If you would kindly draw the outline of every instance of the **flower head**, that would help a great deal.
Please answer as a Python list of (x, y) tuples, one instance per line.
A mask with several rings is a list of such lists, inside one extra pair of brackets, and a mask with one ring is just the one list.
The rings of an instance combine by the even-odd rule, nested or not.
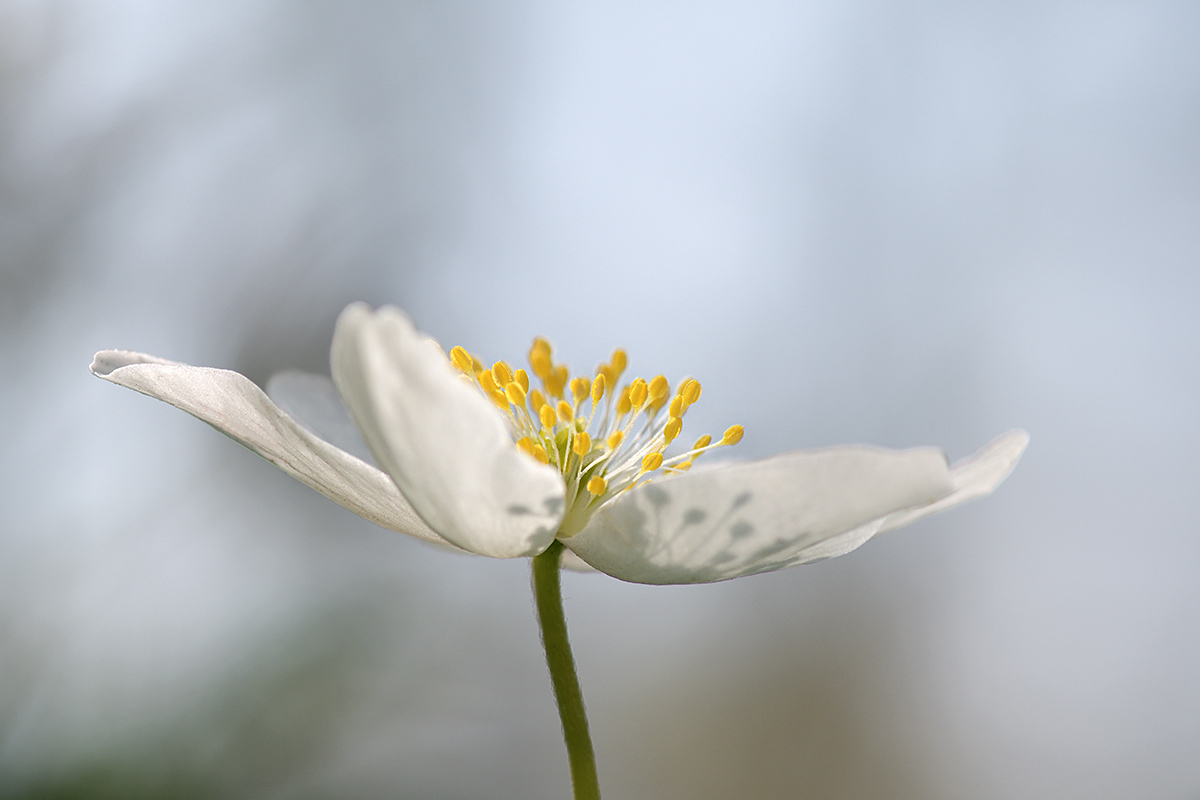
[(568, 366), (553, 363), (551, 344), (540, 336), (533, 343), (527, 360), (541, 388), (531, 388), (529, 373), (500, 360), (488, 368), (460, 345), (449, 352), (450, 362), (502, 413), (517, 448), (540, 463), (555, 468), (564, 480), (564, 512), (556, 536), (567, 539), (583, 530), (595, 512), (611, 500), (657, 476), (687, 472), (697, 457), (712, 449), (737, 443), (742, 438), (742, 426), (732, 425), (717, 443), (705, 434), (686, 452), (667, 457), (664, 452), (680, 435), (686, 413), (700, 398), (702, 387), (694, 377), (681, 380), (673, 392), (667, 378), (660, 374), (648, 381), (639, 377), (623, 385), (619, 383), (628, 363), (625, 351), (617, 348), (609, 361), (596, 367), (594, 376), (571, 377)]
[(729, 579), (847, 553), (875, 535), (992, 491), (1011, 471), (1029, 439), (1021, 430), (1002, 435), (971, 457), (953, 465), (935, 448), (900, 450), (851, 446), (788, 453), (762, 460), (689, 470), (696, 459), (713, 448), (737, 444), (743, 428), (733, 424), (718, 441), (705, 435), (678, 455), (667, 451), (680, 438), (687, 410), (700, 398), (701, 386), (694, 378), (671, 385), (663, 375), (621, 383), (628, 359), (621, 349), (589, 376), (575, 376), (554, 360), (550, 343), (536, 338), (528, 355), (529, 371), (499, 361), (488, 367), (460, 346), (447, 353), (398, 310), (354, 304), (339, 316), (331, 352), (332, 381), (378, 467), (331, 444), (287, 414), (250, 381), (234, 372), (188, 366), (126, 351), (100, 351), (91, 366), (94, 374), (178, 406), (213, 425), (305, 483), (373, 522), (430, 541), (493, 557), (534, 556), (557, 538), (588, 565), (621, 579), (647, 583), (690, 583)]

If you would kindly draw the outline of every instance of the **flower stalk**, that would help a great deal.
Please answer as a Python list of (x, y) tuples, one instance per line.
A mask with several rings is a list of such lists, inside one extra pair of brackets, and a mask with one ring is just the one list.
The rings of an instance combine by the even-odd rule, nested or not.
[(568, 754), (575, 800), (599, 800), (600, 796), (594, 755), (581, 691), (569, 642), (562, 602), (560, 561), (564, 546), (556, 539), (547, 550), (532, 559), (532, 581), (541, 635)]

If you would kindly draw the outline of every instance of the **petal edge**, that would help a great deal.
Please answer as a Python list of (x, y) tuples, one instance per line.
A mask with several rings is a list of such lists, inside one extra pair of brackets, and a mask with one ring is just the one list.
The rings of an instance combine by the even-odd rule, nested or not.
[(275, 405), (259, 387), (241, 374), (227, 370), (192, 366), (130, 351), (110, 350), (97, 352), (90, 369), (98, 377), (163, 401), (192, 414), (269, 461), (293, 477), (355, 513), (379, 525), (439, 545), (452, 546), (431, 530), (416, 514), (387, 475), (307, 431)]
[(534, 461), (517, 449), (500, 414), (452, 368), (443, 350), (434, 340), (419, 333), (406, 315), (392, 306), (373, 311), (363, 304), (352, 304), (341, 313), (336, 326), (331, 353), (332, 377), (377, 463), (390, 475), (419, 515), (440, 535), (466, 550), (491, 557), (533, 556), (543, 551), (553, 539), (563, 512), (564, 483), (557, 470)]

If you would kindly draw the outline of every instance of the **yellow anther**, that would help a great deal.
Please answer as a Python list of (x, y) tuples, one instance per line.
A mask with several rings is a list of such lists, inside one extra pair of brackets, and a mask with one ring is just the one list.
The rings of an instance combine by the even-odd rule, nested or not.
[(663, 433), (664, 440), (667, 444), (674, 440), (679, 434), (682, 428), (682, 420), (678, 417), (671, 417), (667, 424), (664, 428)]
[(648, 392), (648, 387), (646, 382), (640, 378), (636, 378), (630, 386), (630, 401), (633, 408), (640, 409), (644, 404), (647, 398)]
[(617, 402), (616, 410), (618, 415), (625, 415), (630, 411), (632, 406), (631, 395), (631, 388), (627, 386), (622, 389)]
[(513, 380), (520, 385), (527, 394), (529, 390), (529, 380), (527, 372), (523, 369), (517, 369), (514, 373)]
[(669, 381), (661, 374), (652, 379), (648, 386), (649, 395), (652, 400), (657, 400), (661, 397), (665, 397), (669, 392)]
[(546, 398), (543, 392), (538, 389), (534, 389), (528, 392), (529, 404), (531, 409), (535, 410), (535, 413), (539, 413), (542, 406), (546, 405)]
[(532, 351), (529, 358), (532, 369), (535, 375), (545, 380), (553, 371), (553, 366), (550, 357), (544, 353)]
[(604, 395), (607, 384), (607, 380), (605, 374), (600, 374), (595, 377), (591, 384), (591, 397), (593, 404), (598, 404)]
[(612, 433), (608, 438), (606, 442), (607, 446), (610, 451), (615, 450), (620, 446), (624, 439), (625, 435), (623, 431), (617, 430)]
[(682, 417), (686, 410), (686, 405), (681, 395), (677, 395), (671, 402), (669, 409), (669, 415), (672, 417)]
[(547, 464), (549, 461), (548, 455), (543, 445), (537, 443), (533, 448), (533, 455), (540, 463)]
[(568, 369), (564, 364), (550, 370), (547, 375), (543, 377), (546, 387), (548, 393), (552, 396), (561, 398), (568, 379)]
[(681, 393), (685, 401), (689, 406), (697, 401), (701, 394), (701, 386), (698, 380), (690, 379), (685, 383)]
[(625, 350), (619, 348), (614, 351), (610, 361), (610, 365), (615, 372), (617, 377), (625, 371), (627, 364), (627, 355)]
[(577, 455), (583, 456), (590, 452), (591, 448), (591, 442), (590, 435), (585, 431), (579, 431), (576, 435), (572, 448)]
[(743, 426), (739, 425), (733, 425), (726, 430), (723, 436), (721, 444), (726, 445), (732, 445), (736, 444), (743, 438), (744, 432)]
[(505, 386), (513, 380), (513, 374), (511, 368), (504, 361), (496, 361), (492, 368), (492, 374), (497, 384), (501, 386)]
[(488, 392), (488, 396), (497, 407), (501, 410), (507, 412), (509, 411), (509, 401), (506, 394), (503, 391), (495, 390)]
[(531, 357), (535, 354), (540, 354), (550, 359), (552, 350), (550, 343), (544, 337), (536, 337), (532, 344), (530, 352)]
[(512, 380), (505, 388), (505, 394), (509, 402), (516, 406), (524, 406), (526, 397), (525, 391), (518, 382)]
[(684, 472), (690, 469), (693, 465), (693, 460), (687, 460), (675, 466), (676, 471)]
[(642, 461), (641, 468), (641, 472), (650, 472), (656, 470), (662, 465), (663, 457), (661, 453), (651, 453), (644, 457)]
[(485, 391), (490, 394), (496, 393), (501, 391), (500, 387), (497, 383), (491, 372), (486, 370), (479, 373), (477, 377)]
[(451, 350), (450, 359), (454, 366), (462, 372), (469, 375), (474, 374), (473, 365), (471, 356), (462, 346), (456, 346)]
[(607, 483), (606, 479), (600, 476), (593, 476), (588, 482), (586, 488), (592, 495), (597, 496), (603, 495), (607, 488)]
[(534, 455), (535, 451), (535, 445), (533, 441), (530, 437), (523, 437), (518, 439), (516, 443), (517, 447), (524, 452), (530, 455)]
[(539, 407), (538, 414), (539, 419), (543, 426), (548, 429), (552, 429), (556, 421), (556, 414), (554, 409), (548, 404), (544, 404)]
[(589, 394), (591, 387), (591, 383), (588, 379), (581, 377), (577, 377), (571, 381), (570, 385), (572, 394), (577, 404), (581, 401)]
[(693, 451), (707, 447), (711, 444), (712, 438), (711, 436), (706, 434), (698, 439), (693, 446)]
[(574, 415), (572, 406), (564, 400), (560, 400), (557, 405), (557, 411), (559, 419), (563, 422), (569, 422), (572, 420)]
[(472, 368), (473, 372), (477, 374), (485, 369), (482, 363), (478, 358), (472, 355), (471, 358)]

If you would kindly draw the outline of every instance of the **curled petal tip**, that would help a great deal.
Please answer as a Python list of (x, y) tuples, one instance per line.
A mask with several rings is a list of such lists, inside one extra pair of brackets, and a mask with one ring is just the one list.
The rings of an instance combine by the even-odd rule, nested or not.
[(957, 473), (956, 482), (960, 487), (966, 481), (974, 481), (980, 484), (978, 488), (984, 494), (989, 493), (1010, 474), (1028, 446), (1030, 439), (1029, 433), (1022, 429), (1013, 429), (997, 437), (983, 447), (976, 453), (951, 465), (953, 471)]
[(94, 354), (93, 360), (89, 368), (92, 374), (102, 378), (106, 378), (119, 368), (136, 364), (156, 364), (173, 365), (177, 363), (134, 351), (118, 350), (102, 350)]

